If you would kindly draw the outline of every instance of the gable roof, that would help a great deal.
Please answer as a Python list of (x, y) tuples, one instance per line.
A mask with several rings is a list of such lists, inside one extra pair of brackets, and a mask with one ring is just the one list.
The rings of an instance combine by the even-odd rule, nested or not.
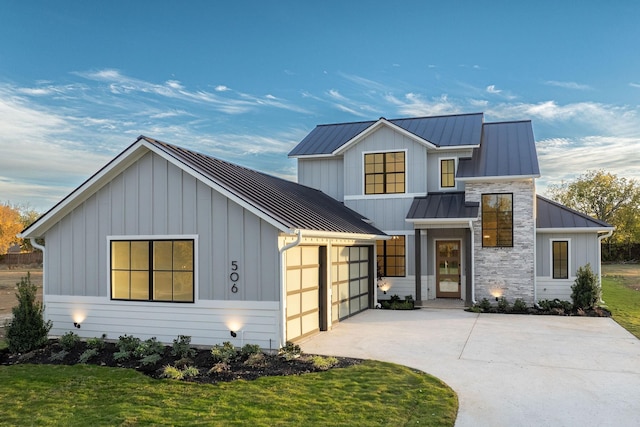
[(478, 218), (479, 202), (465, 202), (465, 192), (448, 192), (446, 193), (429, 193), (426, 197), (415, 197), (406, 217), (407, 221), (412, 222), (419, 222), (422, 220), (437, 220), (469, 220)]
[(483, 113), (396, 119), (389, 120), (382, 118), (376, 121), (371, 121), (318, 125), (289, 153), (289, 157), (296, 157), (332, 155), (374, 126), (386, 123), (394, 126), (436, 147), (476, 146), (480, 144), (483, 118)]
[(522, 121), (487, 123), (483, 124), (482, 137), (482, 142), (479, 148), (475, 148), (471, 158), (460, 159), (456, 178), (463, 180), (494, 178), (538, 178), (540, 174), (531, 121)]
[(545, 231), (549, 232), (558, 231), (569, 231), (567, 229), (575, 229), (573, 231), (593, 232), (614, 230), (613, 226), (603, 221), (591, 217), (585, 214), (569, 208), (556, 202), (538, 195), (537, 198), (537, 213), (536, 226), (538, 231)]
[(21, 237), (40, 237), (56, 222), (93, 194), (100, 188), (147, 152), (154, 152), (222, 193), (229, 198), (283, 231), (291, 233), (297, 230), (301, 230), (330, 233), (341, 233), (371, 236), (384, 236), (385, 234), (365, 221), (361, 215), (318, 190), (227, 162), (193, 151), (140, 135), (134, 143), (21, 233)]

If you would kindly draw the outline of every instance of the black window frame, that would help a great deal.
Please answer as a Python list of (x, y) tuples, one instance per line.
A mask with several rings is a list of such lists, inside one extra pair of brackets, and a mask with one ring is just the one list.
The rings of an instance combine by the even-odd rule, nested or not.
[[(482, 247), (491, 248), (505, 248), (514, 247), (514, 238), (513, 215), (514, 211), (513, 198), (513, 193), (485, 193), (481, 195), (482, 223)], [(499, 198), (508, 197), (510, 200), (510, 210), (503, 210), (499, 209), (500, 203), (496, 203), (497, 209), (488, 209), (488, 204), (484, 199), (488, 197), (495, 197)], [(495, 227), (487, 227), (489, 220), (495, 213)], [(491, 232), (495, 233), (495, 244), (489, 244), (488, 239), (492, 238)], [(506, 239), (505, 234), (508, 236)]]
[[(380, 152), (364, 153), (363, 165), (364, 179), (364, 195), (395, 194), (405, 194), (407, 182), (406, 177), (406, 151), (389, 151), (387, 152)], [(396, 179), (401, 175), (402, 177), (402, 191), (389, 191), (390, 185), (400, 185)], [(377, 171), (367, 172), (367, 165), (382, 165), (382, 171)], [(377, 156), (383, 156), (383, 162), (374, 162), (368, 163), (368, 159)], [(391, 156), (397, 155), (402, 153), (402, 162), (390, 161)], [(395, 170), (390, 166), (402, 163), (402, 171)], [(375, 186), (382, 184), (382, 191), (376, 191)], [(381, 183), (375, 183), (376, 177), (382, 177)], [(373, 191), (369, 191), (369, 186), (373, 186)], [(368, 182), (369, 178), (373, 179), (373, 183)], [(392, 177), (394, 182), (390, 182)]]
[[(445, 158), (440, 160), (440, 188), (446, 189), (455, 188), (456, 186), (455, 178), (456, 160), (455, 158)], [(449, 179), (451, 179), (451, 185), (444, 185), (444, 181), (445, 175)], [(443, 166), (446, 162), (448, 165), (451, 161), (452, 165), (447, 167), (447, 171), (445, 174)]]
[[(569, 279), (569, 240), (552, 240), (551, 251), (552, 249), (552, 266), (551, 264), (552, 272), (552, 279)], [(556, 248), (557, 248), (565, 253), (559, 255), (558, 260), (562, 265), (557, 268), (560, 274), (556, 275), (556, 263), (557, 259), (556, 254)]]
[[(196, 245), (195, 239), (191, 238), (168, 238), (146, 239), (137, 239), (118, 238), (109, 240), (109, 263), (110, 299), (116, 301), (148, 302), (169, 303), (191, 304), (195, 303), (196, 271), (195, 259)], [(154, 243), (158, 242), (191, 242), (191, 270), (183, 269), (177, 270), (173, 268), (171, 270), (167, 269), (156, 269), (154, 266)], [(191, 295), (190, 300), (163, 299), (154, 299), (154, 272), (191, 273)], [(147, 299), (141, 299), (131, 298), (131, 278), (129, 282), (129, 298), (118, 298), (114, 297), (114, 271), (146, 271), (148, 275), (149, 286)], [(118, 242), (127, 242), (131, 243), (136, 242), (144, 242), (148, 243), (148, 264), (146, 269), (133, 269), (131, 266), (131, 250), (129, 254), (130, 260), (128, 269), (118, 269), (114, 268), (114, 262), (113, 258), (114, 254), (113, 245)], [(175, 283), (172, 277), (172, 296), (174, 295)], [(173, 244), (172, 246), (172, 257), (173, 255)]]
[[(406, 277), (407, 271), (406, 236), (404, 235), (392, 236), (392, 239), (388, 240), (377, 240), (377, 253), (376, 260), (377, 264), (378, 276), (383, 277)], [(402, 247), (402, 254), (397, 254), (397, 248)], [(401, 274), (397, 271), (392, 270), (400, 268), (402, 269)], [(388, 263), (389, 259), (394, 259), (395, 263)], [(391, 248), (395, 248), (396, 250), (392, 252)], [(397, 244), (401, 241), (401, 244)]]

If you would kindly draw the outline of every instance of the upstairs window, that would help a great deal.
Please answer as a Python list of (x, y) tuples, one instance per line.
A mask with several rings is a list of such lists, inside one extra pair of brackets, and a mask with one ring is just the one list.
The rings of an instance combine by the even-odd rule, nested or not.
[(441, 174), (440, 179), (440, 188), (451, 188), (455, 187), (455, 159), (442, 159), (440, 162), (440, 170)]
[(404, 235), (398, 235), (389, 240), (377, 240), (377, 259), (378, 273), (383, 277), (406, 277), (406, 260), (405, 237)]
[(568, 279), (569, 275), (568, 262), (568, 241), (552, 241), (552, 261), (553, 265), (552, 268), (553, 270), (552, 275), (553, 279)]
[(194, 240), (112, 240), (110, 245), (111, 299), (118, 300), (154, 301), (169, 302), (194, 302)]
[(482, 221), (483, 247), (513, 247), (513, 194), (482, 194)]
[(373, 153), (364, 154), (364, 168), (365, 194), (396, 194), (405, 192), (405, 151), (399, 152)]

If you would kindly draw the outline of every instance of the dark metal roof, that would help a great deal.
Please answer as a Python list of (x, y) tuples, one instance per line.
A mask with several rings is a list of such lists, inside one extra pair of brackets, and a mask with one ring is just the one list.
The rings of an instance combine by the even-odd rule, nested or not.
[[(483, 119), (483, 113), (398, 119), (387, 120), (387, 121), (439, 147), (466, 146), (480, 144)], [(290, 157), (317, 155), (329, 155), (365, 130), (379, 121), (366, 121), (358, 122), (319, 125), (313, 130), (289, 153)]]
[(200, 153), (142, 136), (140, 138), (152, 144), (190, 168), (210, 179), (228, 191), (261, 211), (278, 222), (291, 229), (375, 235), (384, 235), (383, 232), (365, 222), (363, 216), (318, 190), (227, 162)]
[(474, 148), (472, 158), (460, 159), (457, 174), (458, 178), (496, 177), (511, 176), (522, 176), (538, 177), (540, 174), (531, 121), (518, 121), (514, 122), (486, 123), (483, 126), (482, 142), (479, 148)]
[(569, 208), (554, 201), (545, 198), (541, 196), (537, 196), (537, 228), (542, 229), (577, 228), (593, 228), (593, 231), (613, 228), (613, 226), (603, 221), (591, 217), (585, 214)]
[(475, 202), (465, 202), (465, 192), (452, 192), (448, 193), (430, 193), (425, 197), (415, 197), (407, 215), (407, 219), (475, 219), (478, 217), (479, 203)]

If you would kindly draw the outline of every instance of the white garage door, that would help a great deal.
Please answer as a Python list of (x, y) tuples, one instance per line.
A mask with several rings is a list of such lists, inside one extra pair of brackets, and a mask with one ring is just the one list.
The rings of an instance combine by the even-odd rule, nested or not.
[(286, 251), (287, 265), (286, 279), (287, 287), (286, 313), (287, 321), (286, 329), (287, 341), (292, 341), (319, 331), (319, 309), (320, 255), (319, 246), (298, 246)]
[(332, 322), (339, 321), (364, 310), (369, 307), (369, 285), (370, 279), (369, 262), (369, 247), (365, 246), (356, 246), (348, 247), (333, 247), (332, 256)]

